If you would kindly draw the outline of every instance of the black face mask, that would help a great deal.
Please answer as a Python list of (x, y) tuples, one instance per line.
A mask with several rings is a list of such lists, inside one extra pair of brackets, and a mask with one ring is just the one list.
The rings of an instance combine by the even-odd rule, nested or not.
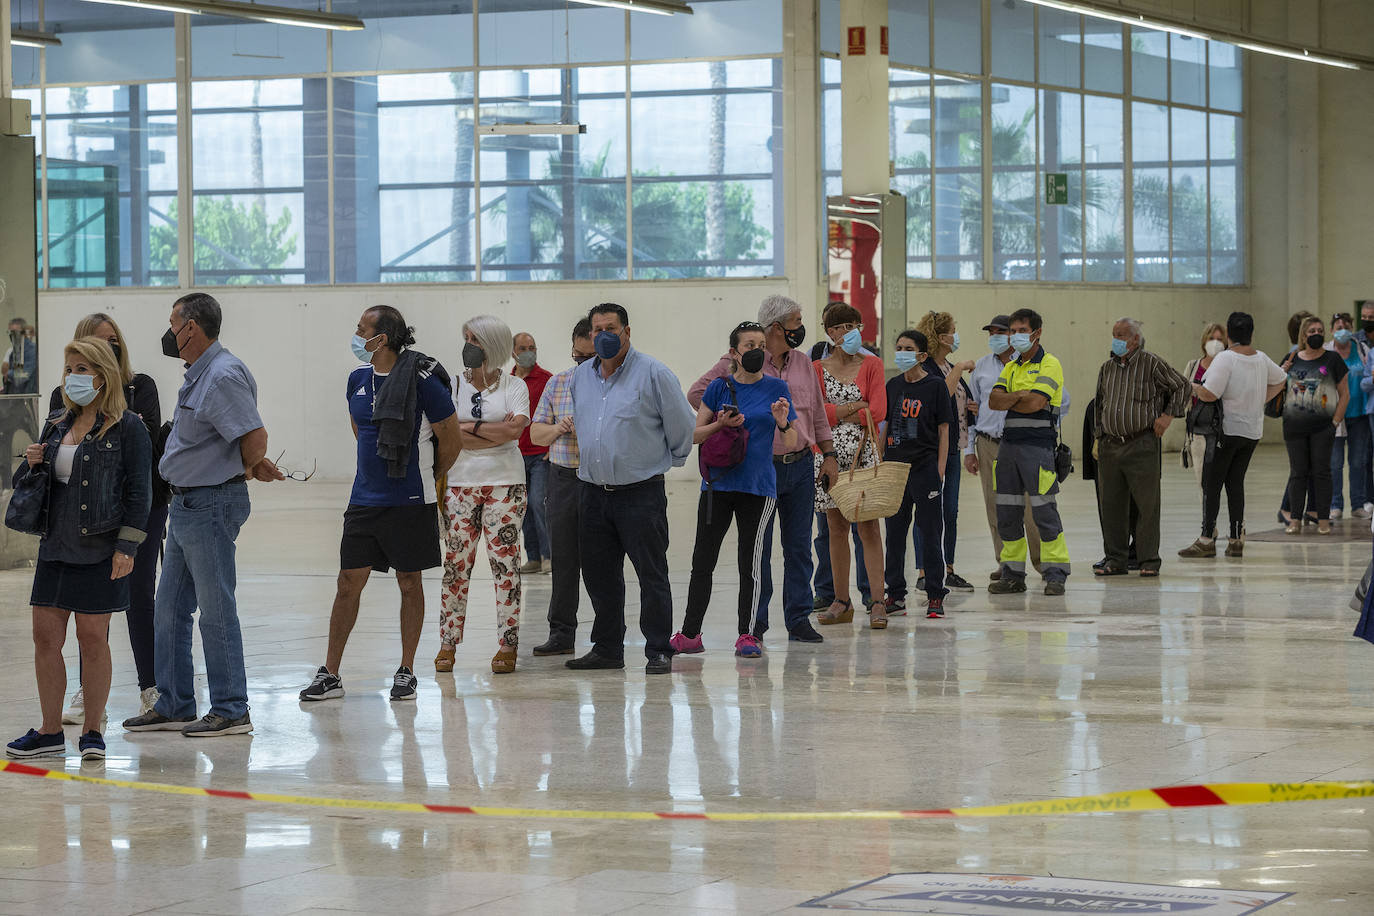
[[(162, 337), (161, 341), (162, 353), (169, 358), (180, 358), (182, 347), (179, 343), (180, 330), (174, 331), (169, 327)], [(185, 329), (190, 322), (183, 323), (181, 331)]]
[(1361, 325), (1362, 330), (1368, 335), (1370, 334), (1374, 334), (1374, 321), (1368, 321), (1362, 320)]
[(122, 357), (122, 349), (118, 343), (110, 343), (109, 345), (113, 353), (117, 363), (121, 361)]
[(478, 346), (471, 343), (465, 343), (462, 353), (462, 360), (465, 367), (471, 369), (480, 368), (485, 362), (485, 352)]
[(788, 346), (793, 349), (801, 347), (805, 341), (806, 335), (806, 329), (804, 325), (800, 325), (797, 329), (783, 329), (784, 339)]
[(765, 359), (765, 351), (761, 348), (747, 351), (741, 355), (739, 361), (741, 368), (748, 373), (756, 373), (761, 371), (763, 367)]
[(1324, 335), (1320, 334), (1310, 334), (1306, 339), (1308, 349), (1314, 350), (1321, 349), (1325, 341)]

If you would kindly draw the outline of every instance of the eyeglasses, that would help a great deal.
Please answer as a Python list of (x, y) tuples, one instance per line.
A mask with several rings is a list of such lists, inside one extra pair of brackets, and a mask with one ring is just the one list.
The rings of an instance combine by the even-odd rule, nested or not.
[(317, 461), (312, 459), (312, 470), (308, 473), (301, 471), (292, 472), (280, 466), (280, 462), (285, 453), (285, 449), (274, 462), (278, 470), (282, 472), (285, 478), (302, 482), (308, 481), (315, 474), (317, 466)]
[(482, 419), (482, 408), (481, 404), (482, 392), (478, 391), (471, 396), (472, 412), (473, 419), (478, 420)]
[(744, 321), (736, 326), (735, 331), (737, 333), (749, 331), (765, 331), (764, 327), (757, 322), (751, 321)]
[(847, 333), (852, 330), (861, 329), (862, 325), (858, 323), (851, 322), (832, 326), (831, 326), (826, 329), (828, 331), (836, 330), (842, 333)]

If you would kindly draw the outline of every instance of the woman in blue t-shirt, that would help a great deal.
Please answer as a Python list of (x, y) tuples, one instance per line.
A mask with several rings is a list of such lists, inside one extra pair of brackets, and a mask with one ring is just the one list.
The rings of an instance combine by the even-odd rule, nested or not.
[(779, 438), (782, 454), (797, 450), (796, 414), (786, 382), (762, 373), (766, 357), (764, 327), (754, 322), (743, 322), (730, 333), (731, 375), (714, 380), (703, 394), (693, 441), (699, 444), (724, 429), (745, 428), (749, 437), (743, 460), (732, 467), (709, 470), (710, 479), (703, 482), (686, 611), (682, 630), (671, 638), (670, 645), (678, 653), (702, 653), (701, 625), (711, 597), (713, 575), (724, 539), (733, 519), (738, 533), (739, 594), (737, 656), (758, 658), (762, 653), (761, 637), (755, 631), (763, 551), (769, 548), (763, 536), (775, 507), (776, 479), (774, 467), (775, 437)]

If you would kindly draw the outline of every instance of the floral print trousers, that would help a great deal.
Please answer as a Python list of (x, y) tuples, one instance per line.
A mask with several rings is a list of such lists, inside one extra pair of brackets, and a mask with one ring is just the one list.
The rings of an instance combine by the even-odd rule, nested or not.
[(500, 647), (517, 648), (521, 598), (521, 575), (519, 571), (521, 550), (521, 530), (526, 508), (526, 485), (449, 488), (446, 497), (447, 519), (440, 627), (441, 640), (445, 646), (460, 644), (463, 639), (470, 586), (479, 540), (485, 538), (489, 563), (495, 582), (497, 625)]

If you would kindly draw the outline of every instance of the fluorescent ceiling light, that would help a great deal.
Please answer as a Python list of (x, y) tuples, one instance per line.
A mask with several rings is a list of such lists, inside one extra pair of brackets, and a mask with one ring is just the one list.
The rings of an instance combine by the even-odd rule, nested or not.
[(55, 34), (17, 28), (11, 30), (11, 45), (35, 48), (57, 47), (61, 45), (61, 41)]
[(685, 3), (674, 0), (571, 0), (576, 3), (621, 9), (637, 12), (653, 13), (658, 15), (693, 14), (693, 10)]
[(1068, 0), (1027, 0), (1033, 4), (1062, 11), (1170, 33), (1190, 38), (1228, 43), (1255, 52), (1347, 69), (1363, 69), (1374, 70), (1374, 58), (1360, 55), (1320, 51), (1313, 53), (1302, 45), (1284, 41), (1262, 39), (1229, 30), (1200, 26), (1163, 16), (1138, 14), (1124, 9)]
[(231, 0), (142, 0), (85, 0), (91, 2), (188, 14), (202, 14), (244, 19), (282, 25), (351, 31), (365, 28), (364, 22), (356, 17), (341, 14)]
[(495, 124), (479, 125), (476, 129), (476, 133), (484, 135), (516, 135), (523, 136), (546, 135), (564, 135), (585, 134), (587, 129), (585, 124), (566, 124), (562, 123), (554, 124), (526, 124)]

